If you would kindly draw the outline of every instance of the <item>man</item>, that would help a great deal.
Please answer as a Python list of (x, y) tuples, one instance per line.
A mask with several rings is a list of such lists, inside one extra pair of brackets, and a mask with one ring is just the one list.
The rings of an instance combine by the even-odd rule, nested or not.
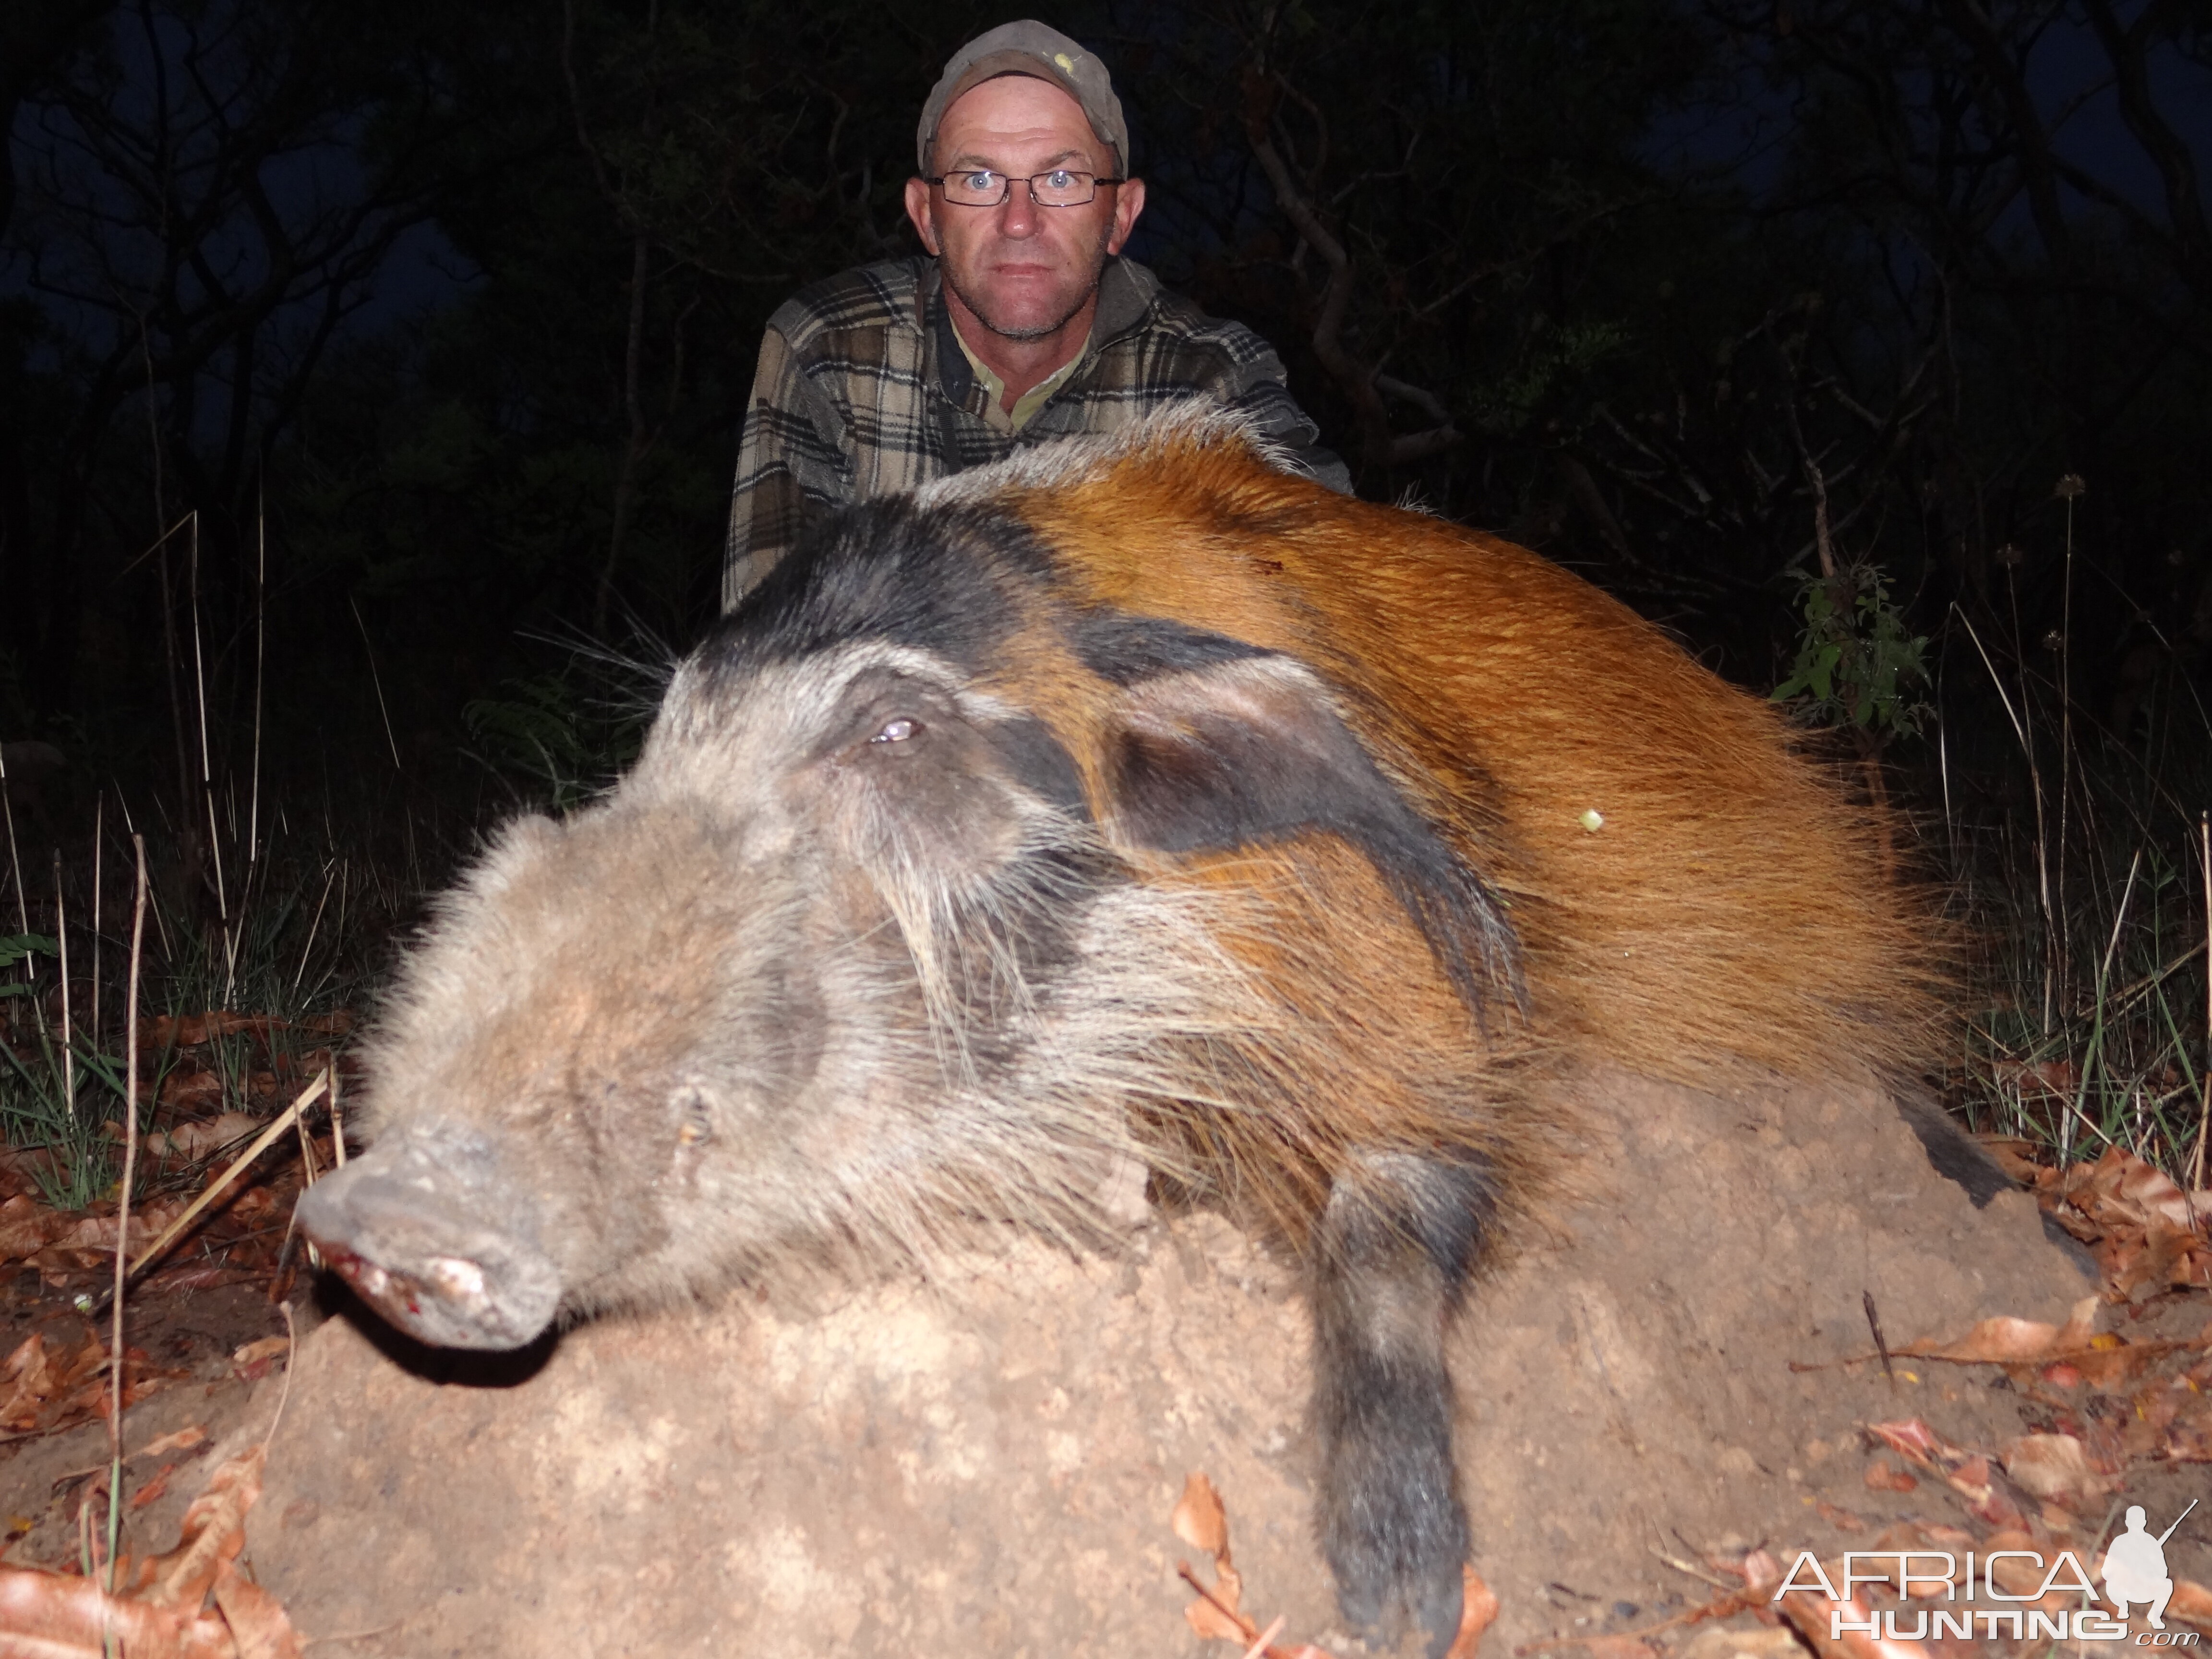
[(924, 107), (916, 135), (920, 174), (907, 183), (905, 207), (928, 256), (874, 264), (807, 288), (775, 312), (763, 340), (741, 444), (724, 569), (723, 608), (732, 609), (814, 520), (835, 507), (1001, 459), (1024, 445), (1117, 428), (1163, 405), (1197, 396), (1246, 411), (1309, 472), (1337, 489), (1350, 488), (1344, 463), (1316, 444), (1318, 430), (1290, 397), (1276, 353), (1246, 327), (1211, 319), (1120, 253), (1145, 205), (1145, 185), (1129, 175), (1127, 124), (1103, 66), (1072, 40), (1036, 21), (994, 28), (955, 53)]

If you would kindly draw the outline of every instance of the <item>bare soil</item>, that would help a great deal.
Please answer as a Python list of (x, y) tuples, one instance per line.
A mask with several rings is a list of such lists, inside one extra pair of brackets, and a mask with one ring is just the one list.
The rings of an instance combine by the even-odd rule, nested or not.
[[(325, 1651), (379, 1655), (1197, 1655), (1177, 1562), (1203, 1568), (1168, 1524), (1188, 1474), (1205, 1471), (1224, 1498), (1248, 1613), (1348, 1656), (1311, 1530), (1307, 1322), (1292, 1274), (1215, 1216), (1148, 1223), (1115, 1255), (1075, 1259), (1028, 1241), (963, 1261), (936, 1284), (889, 1281), (802, 1306), (742, 1290), (718, 1306), (591, 1323), (508, 1358), (430, 1353), (343, 1307), (301, 1340), (248, 1538), (253, 1571)], [(1870, 1491), (1863, 1424), (1918, 1416), (1952, 1444), (1992, 1449), (2033, 1423), (2037, 1408), (1991, 1368), (1874, 1362), (1863, 1298), (1870, 1294), (1891, 1345), (1954, 1334), (1995, 1314), (2061, 1322), (2096, 1283), (2046, 1238), (2030, 1197), (2007, 1194), (1980, 1212), (1933, 1171), (1887, 1103), (1869, 1092), (1750, 1090), (1724, 1097), (1618, 1079), (1589, 1091), (1600, 1127), (1585, 1193), (1474, 1298), (1455, 1344), (1464, 1491), (1477, 1537), (1475, 1567), (1503, 1601), (1486, 1654), (1552, 1637), (1642, 1629), (1713, 1592), (1666, 1561), (1763, 1541), (1778, 1555), (1859, 1547), (1892, 1519), (1959, 1520), (1942, 1490)], [(209, 1422), (216, 1459), (270, 1432), (282, 1382), (210, 1379), (160, 1393), (127, 1414), (127, 1447), (191, 1419)], [(105, 1460), (98, 1425), (24, 1447), (0, 1468), (0, 1510), (40, 1518), (11, 1559), (66, 1560), (73, 1532), (52, 1517), (54, 1476)], [(2206, 1484), (2186, 1467), (2134, 1475), (2115, 1502), (2143, 1502), (2161, 1525)], [(2167, 1547), (2174, 1576), (2212, 1581), (2212, 1525), (2184, 1528)], [(181, 1476), (132, 1526), (164, 1548), (193, 1483)], [(2166, 1297), (2151, 1311), (2195, 1335), (2204, 1299)]]

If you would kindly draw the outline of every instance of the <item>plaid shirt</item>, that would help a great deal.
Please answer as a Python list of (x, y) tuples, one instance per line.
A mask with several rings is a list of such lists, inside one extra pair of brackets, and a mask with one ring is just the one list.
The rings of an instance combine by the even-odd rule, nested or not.
[(763, 339), (741, 441), (724, 567), (723, 608), (729, 611), (795, 543), (805, 526), (836, 507), (1003, 459), (1018, 447), (1117, 429), (1164, 404), (1197, 396), (1244, 410), (1310, 474), (1334, 489), (1350, 489), (1343, 461), (1316, 445), (1317, 428), (1287, 392), (1284, 367), (1273, 350), (1248, 327), (1212, 318), (1164, 289), (1150, 270), (1121, 258), (1107, 261), (1090, 343), (1078, 368), (1018, 433), (993, 430), (983, 416), (988, 400), (955, 337), (934, 259), (918, 256), (860, 267), (804, 289), (774, 313)]

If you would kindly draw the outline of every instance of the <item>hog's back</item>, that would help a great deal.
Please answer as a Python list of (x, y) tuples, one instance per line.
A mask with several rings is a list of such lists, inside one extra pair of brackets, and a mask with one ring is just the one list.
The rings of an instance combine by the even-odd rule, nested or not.
[(1942, 1041), (1936, 1012), (1946, 948), (1923, 892), (1899, 874), (1910, 831), (1846, 790), (1834, 771), (1804, 757), (1780, 713), (1702, 667), (1657, 629), (1586, 581), (1525, 549), (1423, 514), (1358, 501), (1268, 468), (1240, 446), (1140, 450), (1073, 485), (1023, 496), (1018, 509), (1095, 600), (1294, 653), (1324, 672), (1344, 696), (1346, 714), (1454, 845), (1504, 897), (1524, 951), (1533, 1016), (1539, 1030), (1650, 1075), (1702, 1081), (1733, 1060), (1803, 1073), (1860, 1069), (1893, 1079), (1925, 1069)]

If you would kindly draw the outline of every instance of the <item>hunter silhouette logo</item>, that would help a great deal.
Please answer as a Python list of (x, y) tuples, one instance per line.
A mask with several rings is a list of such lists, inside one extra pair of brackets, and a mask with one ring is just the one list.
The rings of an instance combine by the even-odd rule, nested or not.
[(2113, 1604), (2115, 1618), (2126, 1620), (2131, 1602), (2148, 1604), (2148, 1621), (2155, 1631), (2166, 1629), (2162, 1615), (2174, 1589), (2164, 1560), (2164, 1544), (2196, 1506), (2194, 1498), (2170, 1528), (2154, 1538), (2147, 1533), (2146, 1512), (2141, 1505), (2129, 1507), (2125, 1516), (2126, 1530), (2108, 1546), (2104, 1565), (2106, 1596)]
[[(1800, 1552), (1771, 1599), (1777, 1601), (1790, 1593), (1816, 1594), (1830, 1602), (1830, 1639), (1841, 1641), (1851, 1632), (1878, 1640), (1974, 1639), (2123, 1640), (2131, 1606), (2144, 1607), (2150, 1630), (2135, 1638), (2142, 1646), (2195, 1646), (2196, 1632), (2166, 1633), (2163, 1613), (2174, 1590), (2163, 1547), (2197, 1504), (2194, 1498), (2161, 1534), (2150, 1534), (2142, 1505), (2126, 1510), (2125, 1528), (2106, 1547), (2101, 1565), (2106, 1611), (2093, 1605), (2046, 1611), (2046, 1598), (2055, 1593), (2080, 1595), (2088, 1605), (2099, 1600), (2094, 1583), (2076, 1552), (2066, 1549), (2048, 1561), (2038, 1550), (1998, 1550), (1959, 1555), (1939, 1550), (1898, 1550), (1845, 1553), (1839, 1582), (1810, 1551)], [(1918, 1601), (1910, 1628), (1900, 1624), (1899, 1609), (1872, 1611), (1857, 1595), (1860, 1585), (1882, 1585), (1909, 1601)], [(1958, 1601), (2016, 1605), (1957, 1607)]]

